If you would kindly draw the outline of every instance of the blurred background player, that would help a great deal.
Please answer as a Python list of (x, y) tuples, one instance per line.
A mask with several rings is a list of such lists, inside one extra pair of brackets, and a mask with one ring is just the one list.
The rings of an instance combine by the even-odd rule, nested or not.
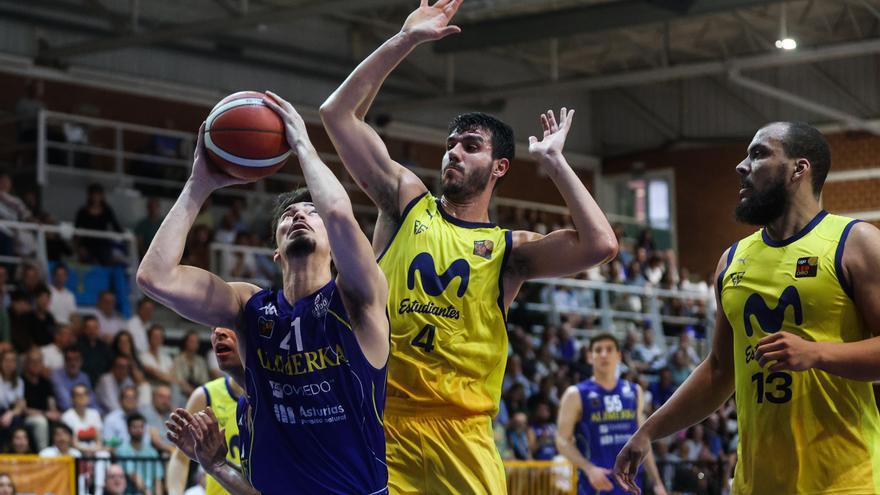
[[(389, 331), (385, 308), (387, 288), (367, 240), (354, 218), (351, 203), (342, 185), (322, 161), (309, 140), (303, 120), (288, 103), (270, 92), (264, 101), (284, 120), (287, 140), (298, 157), (309, 189), (280, 195), (272, 224), (277, 248), (273, 257), (283, 270), (282, 290), (263, 290), (249, 283), (228, 283), (204, 269), (180, 265), (187, 234), (203, 202), (217, 188), (243, 182), (221, 173), (205, 161), (201, 132), (191, 178), (155, 236), (138, 271), (138, 281), (145, 292), (187, 318), (203, 324), (236, 329), (245, 367), (247, 397), (254, 413), (250, 433), (253, 438), (246, 477), (232, 465), (224, 462), (202, 466), (232, 494), (247, 490), (248, 482), (261, 493), (387, 493), (387, 472), (382, 417)], [(171, 417), (168, 436), (193, 459), (193, 446), (181, 429), (193, 415), (179, 408)], [(331, 258), (339, 274), (334, 280), (331, 274)]]
[[(618, 367), (621, 362), (621, 356), (618, 340), (609, 334), (600, 334), (590, 340), (589, 346), (590, 358), (593, 368), (593, 377), (568, 388), (563, 395), (560, 404), (556, 442), (558, 451), (579, 469), (578, 495), (591, 495), (599, 493), (620, 494), (627, 493), (620, 487), (614, 485), (610, 475), (616, 456), (644, 419), (644, 393), (640, 386), (618, 377)], [(650, 453), (646, 462), (655, 495), (665, 495), (666, 492), (653, 457)], [(639, 479), (637, 483), (641, 487), (643, 482)]]
[[(220, 427), (224, 429), (228, 452), (227, 460), (234, 465), (239, 465), (240, 440), (236, 415), (238, 400), (244, 394), (240, 383), (244, 383), (244, 373), (239, 351), (237, 337), (233, 330), (216, 326), (211, 335), (211, 345), (220, 369), (229, 375), (211, 381), (196, 389), (190, 396), (186, 405), (186, 410), (195, 413), (210, 406), (215, 413)], [(169, 495), (183, 495), (189, 471), (190, 459), (178, 449), (174, 453), (168, 463), (167, 485)], [(205, 490), (207, 495), (215, 495), (227, 493), (213, 477), (207, 476)]]
[(388, 281), (392, 335), (386, 432), (391, 489), (396, 493), (506, 493), (505, 472), (493, 438), (491, 420), (498, 412), (507, 351), (506, 310), (527, 279), (573, 274), (609, 260), (617, 254), (617, 241), (602, 211), (561, 154), (575, 111), (561, 110), (558, 123), (552, 110), (540, 116), (543, 138), (530, 137), (529, 152), (553, 181), (570, 210), (575, 229), (554, 231), (546, 236), (527, 231), (512, 232), (489, 222), (488, 207), (496, 185), (507, 174), (515, 152), (512, 128), (491, 116), (475, 113), (461, 115), (451, 123), (441, 170), (443, 195), (436, 199), (414, 173), (390, 158), (384, 142), (363, 119), (388, 74), (419, 45), (461, 31), (448, 24), (462, 0), (440, 0), (429, 7), (427, 0), (405, 20), (402, 30), (373, 52), (320, 108), (324, 125), (348, 171), (380, 210), (373, 241)]
[(718, 309), (712, 351), (667, 403), (647, 420), (619, 454), (614, 475), (633, 492), (639, 491), (632, 481), (638, 465), (650, 450), (650, 442), (702, 421), (735, 392), (739, 437), (733, 494), (765, 494), (880, 493), (880, 419), (870, 381), (880, 379), (880, 231), (869, 224), (825, 212), (820, 205), (820, 195), (831, 164), (831, 152), (823, 135), (810, 125), (794, 122), (777, 122), (758, 129), (748, 148), (747, 157), (735, 167), (742, 185), (736, 216), (739, 221), (763, 228), (737, 242), (722, 255), (717, 268)]

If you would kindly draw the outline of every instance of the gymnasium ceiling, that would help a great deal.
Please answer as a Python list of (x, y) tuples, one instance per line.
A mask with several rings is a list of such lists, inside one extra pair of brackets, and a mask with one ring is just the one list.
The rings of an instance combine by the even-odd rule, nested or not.
[[(872, 120), (879, 112), (875, 69), (856, 79), (837, 60), (869, 60), (873, 68), (880, 50), (880, 0), (508, 0), (466, 0), (455, 20), (464, 32), (416, 52), (393, 74), (376, 105), (386, 113), (415, 108), (428, 112), (453, 105), (502, 111), (522, 99), (546, 93), (575, 93), (593, 98), (593, 141), (588, 152), (611, 154), (695, 140), (736, 137), (765, 120), (782, 117), (790, 107), (807, 120), (876, 132)], [(269, 68), (326, 85), (328, 94), (366, 54), (398, 28), (416, 0), (27, 0), (0, 0), (0, 19), (33, 25), (32, 55), (40, 64), (64, 68), (100, 55), (134, 49), (155, 49)], [(698, 80), (714, 102), (736, 114), (717, 130), (688, 120), (689, 107), (684, 94), (688, 80)], [(792, 66), (823, 87), (819, 90), (787, 84), (787, 78), (767, 73)], [(784, 53), (773, 45), (781, 35), (783, 15), (788, 35), (797, 41), (799, 49)], [(602, 112), (602, 106), (615, 99), (630, 120)], [(815, 92), (828, 96), (827, 101), (813, 97)]]

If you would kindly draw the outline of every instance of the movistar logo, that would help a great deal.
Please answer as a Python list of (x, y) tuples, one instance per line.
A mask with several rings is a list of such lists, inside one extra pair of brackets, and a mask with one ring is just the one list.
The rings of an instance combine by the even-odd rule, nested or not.
[(440, 296), (455, 278), (460, 278), (457, 294), (460, 299), (466, 292), (469, 281), (470, 267), (466, 260), (460, 259), (453, 262), (442, 274), (438, 274), (434, 260), (430, 253), (422, 252), (413, 259), (408, 270), (407, 285), (410, 290), (414, 290), (416, 272), (420, 272), (421, 284), (425, 293), (432, 296)]
[(766, 333), (774, 333), (780, 331), (783, 325), (787, 308), (791, 306), (794, 310), (795, 324), (800, 325), (803, 321), (803, 310), (798, 291), (794, 286), (788, 286), (782, 293), (775, 308), (770, 309), (760, 294), (754, 293), (747, 299), (744, 308), (744, 320), (746, 335), (750, 337), (754, 334), (751, 319), (752, 315), (756, 318), (762, 330)]

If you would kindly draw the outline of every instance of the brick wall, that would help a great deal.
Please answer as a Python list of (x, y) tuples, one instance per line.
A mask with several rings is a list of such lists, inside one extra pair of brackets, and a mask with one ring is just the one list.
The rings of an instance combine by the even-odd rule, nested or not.
[[(735, 241), (754, 231), (754, 227), (738, 223), (732, 218), (738, 196), (739, 182), (734, 167), (745, 157), (748, 140), (735, 143), (689, 149), (649, 152), (607, 160), (603, 166), (603, 175), (630, 173), (634, 162), (643, 162), (647, 170), (670, 168), (675, 171), (675, 206), (677, 217), (676, 227), (681, 265), (701, 274), (706, 274), (714, 270), (722, 252)], [(827, 136), (832, 150), (832, 172), (837, 171), (880, 167), (880, 137), (861, 133), (842, 133)], [(880, 179), (864, 179), (827, 183), (823, 195), (823, 207), (834, 213), (880, 210)], [(871, 222), (879, 226), (880, 222)]]

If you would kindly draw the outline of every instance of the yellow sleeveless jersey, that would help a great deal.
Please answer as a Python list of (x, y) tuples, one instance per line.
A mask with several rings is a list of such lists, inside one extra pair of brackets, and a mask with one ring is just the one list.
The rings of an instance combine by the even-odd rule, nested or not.
[(733, 329), (736, 399), (739, 430), (738, 461), (735, 474), (733, 492), (739, 494), (880, 494), (880, 420), (870, 382), (850, 380), (815, 369), (802, 372), (771, 372), (759, 366), (754, 353), (760, 339), (776, 332), (785, 331), (811, 341), (852, 342), (871, 337), (852, 300), (850, 287), (842, 274), (841, 261), (845, 240), (855, 221), (822, 211), (799, 233), (784, 241), (774, 241), (762, 230), (734, 244), (729, 251), (727, 266), (717, 279), (722, 308)]
[[(227, 460), (236, 465), (240, 464), (239, 456), (240, 448), (239, 433), (236, 412), (238, 400), (234, 395), (228, 377), (221, 377), (206, 383), (203, 387), (206, 397), (207, 405), (211, 407), (218, 420), (218, 424), (221, 429), (225, 428), (225, 435), (228, 449)], [(219, 495), (229, 493), (209, 475), (206, 484), (206, 495)]]
[(459, 220), (446, 213), (432, 194), (426, 193), (412, 201), (404, 210), (399, 228), (379, 260), (379, 265), (387, 278), (389, 287), (388, 309), (391, 323), (391, 352), (388, 368), (388, 395), (385, 412), (392, 415), (455, 416), (497, 413), (508, 348), (501, 276), (511, 247), (511, 233), (490, 223), (476, 223)]

